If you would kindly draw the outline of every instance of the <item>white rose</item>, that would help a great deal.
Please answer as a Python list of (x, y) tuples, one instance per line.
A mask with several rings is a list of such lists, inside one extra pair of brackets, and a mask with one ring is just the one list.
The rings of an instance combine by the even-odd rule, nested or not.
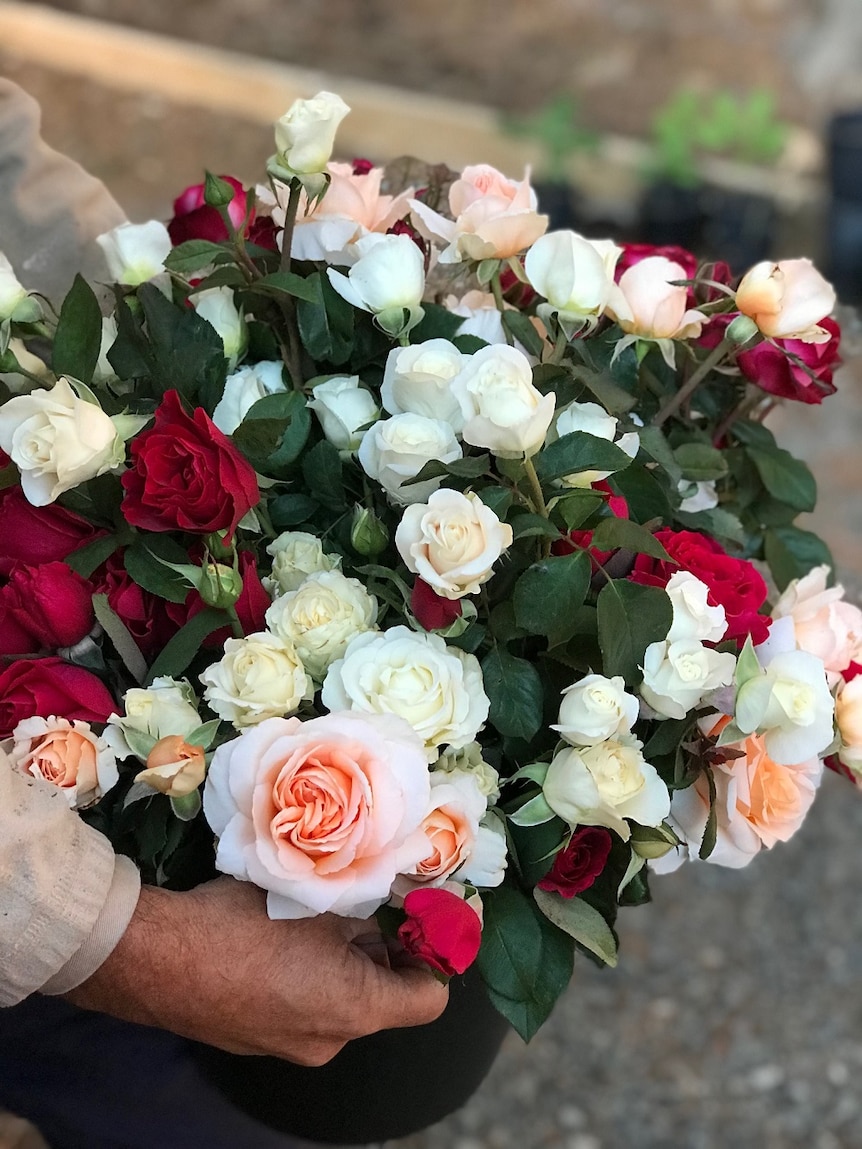
[(767, 753), (780, 765), (792, 765), (807, 761), (824, 751), (833, 740), (834, 700), (828, 685), (823, 661), (811, 654), (800, 650), (776, 654), (761, 675), (749, 679), (737, 690), (734, 720), (739, 729), (746, 734), (757, 732), (763, 735)]
[(454, 876), (459, 880), (480, 887), (496, 887), (503, 882), (508, 862), (508, 848), (503, 822), (494, 813), (489, 813), (479, 826), (470, 856)]
[[(557, 415), (554, 424), (554, 435), (558, 438), (570, 433), (579, 431), (613, 442), (630, 458), (634, 458), (638, 452), (640, 443), (638, 432), (624, 433), (617, 438), (618, 420), (607, 413), (603, 407), (598, 404), (590, 402), (581, 403), (572, 402)], [(564, 485), (571, 487), (589, 487), (595, 482), (605, 479), (612, 473), (608, 471), (586, 470), (565, 477), (561, 480)]]
[(11, 320), (24, 323), (37, 322), (42, 316), (42, 309), (37, 299), (31, 296), (18, 280), (13, 268), (6, 255), (0, 252), (0, 321)]
[(408, 412), (451, 423), (457, 434), (464, 425), (460, 405), (451, 390), (451, 382), (461, 371), (466, 360), (464, 355), (448, 340), (439, 338), (411, 346), (393, 348), (388, 355), (381, 390), (381, 399), (384, 409), (392, 415)]
[(643, 826), (659, 826), (669, 813), (670, 799), (668, 789), (653, 766), (644, 760), (641, 742), (632, 737), (602, 742), (582, 749), (568, 748), (557, 753), (551, 762), (543, 786), (544, 797), (553, 811), (573, 827), (580, 825), (601, 825), (613, 830), (626, 841), (631, 836), (627, 818)]
[(380, 412), (371, 392), (362, 387), (358, 376), (337, 376), (316, 385), (307, 406), (316, 414), (327, 440), (341, 452), (353, 453), (358, 449), (366, 428), (379, 418)]
[(708, 601), (709, 587), (688, 571), (677, 571), (670, 578), (665, 589), (673, 606), (673, 621), (665, 641), (672, 643), (682, 639), (692, 639), (704, 642), (718, 642), (723, 638), (727, 628), (725, 608), (721, 605), (711, 606)]
[(212, 417), (215, 424), (224, 434), (231, 435), (241, 423), (252, 406), (266, 396), (287, 390), (283, 375), (283, 364), (279, 361), (262, 361), (255, 364), (244, 366), (227, 377), (222, 397), (216, 406)]
[(151, 280), (165, 272), (164, 262), (173, 246), (166, 226), (159, 221), (152, 220), (142, 224), (124, 223), (98, 236), (96, 241), (102, 249), (110, 274), (118, 283), (134, 287)]
[(0, 446), (12, 459), (20, 470), (23, 493), (32, 505), (43, 506), (55, 501), (60, 494), (120, 465), (126, 453), (111, 419), (98, 405), (79, 398), (66, 378), (61, 377), (51, 390), (37, 389), (26, 395), (15, 396), (0, 407)]
[(641, 696), (656, 713), (664, 717), (680, 719), (701, 703), (709, 692), (732, 683), (736, 664), (735, 656), (730, 653), (721, 653), (705, 646), (696, 639), (681, 639), (673, 642), (655, 642), (647, 647), (644, 658), (644, 677), (640, 689)]
[(340, 569), (341, 557), (333, 553), (324, 554), (321, 541), (318, 537), (306, 532), (285, 531), (266, 547), (267, 553), (273, 558), (271, 576), (262, 578), (262, 583), (270, 594), (279, 594), (297, 590), (308, 575), (316, 572)]
[(118, 377), (108, 358), (108, 354), (117, 338), (118, 332), (118, 325), (115, 316), (103, 316), (99, 355), (93, 377), (94, 381), (99, 383), (116, 381)]
[(106, 741), (97, 735), (86, 721), (70, 721), (62, 717), (50, 716), (46, 718), (37, 716), (23, 720), (14, 729), (8, 752), (12, 768), (25, 775), (42, 780), (60, 789), (72, 809), (81, 809), (95, 802), (116, 784), (119, 777), (114, 753)]
[(513, 541), (512, 528), (506, 524), (472, 492), (466, 495), (446, 487), (430, 494), (427, 503), (413, 504), (405, 509), (395, 535), (396, 546), (408, 569), (432, 587), (437, 594), (450, 599), (457, 599), (477, 592), (493, 573), (493, 565)]
[[(22, 339), (12, 337), (9, 341), (8, 349), (15, 357), (19, 366), (32, 375), (44, 380), (47, 386), (53, 377), (45, 362), (28, 350)], [(17, 371), (0, 372), (0, 378), (12, 394), (30, 391), (34, 385), (33, 380)]]
[(620, 676), (609, 678), (599, 674), (589, 674), (563, 691), (563, 700), (560, 707), (558, 724), (550, 727), (559, 732), (566, 741), (578, 746), (593, 745), (629, 733), (638, 716), (639, 706), (638, 699), (624, 690), (624, 679)]
[(321, 681), (332, 662), (342, 657), (350, 640), (358, 634), (374, 629), (377, 618), (377, 602), (357, 579), (347, 578), (338, 570), (316, 572), (307, 576), (299, 588), (280, 595), (266, 613), (266, 625), (278, 636), (293, 646), (311, 677)]
[(464, 420), (463, 439), (470, 444), (488, 449), (498, 456), (510, 459), (533, 454), (541, 448), (554, 414), (555, 398), (553, 393), (544, 396), (533, 386), (531, 366), (526, 356), (513, 347), (497, 345), (482, 349), (473, 355), (462, 371), (452, 382), (452, 389), (460, 405)]
[(414, 478), (428, 462), (436, 459), (447, 464), (463, 456), (451, 425), (442, 421), (407, 413), (378, 422), (365, 433), (358, 452), (358, 459), (366, 473), (383, 487), (393, 502), (403, 504), (423, 502), (440, 486), (441, 477), (403, 486), (404, 481)]
[(174, 735), (184, 737), (201, 724), (192, 689), (188, 681), (162, 676), (154, 679), (150, 688), (130, 688), (123, 697), (124, 716), (113, 714), (109, 717), (105, 735), (119, 757), (124, 758), (137, 753), (130, 744), (136, 734), (143, 734), (147, 741), (155, 742), (162, 738)]
[(429, 763), (437, 759), (439, 746), (447, 744), (457, 748), (473, 741), (487, 718), (490, 702), (485, 692), (480, 665), (474, 656), (447, 646), (442, 638), (433, 634), (418, 634), (403, 626), (396, 626), (380, 634), (363, 633), (351, 641), (343, 658), (332, 664), (323, 683), (322, 702), (330, 711), (355, 710), (370, 713), (395, 713), (409, 722), (424, 741)]
[(259, 632), (243, 638), (231, 638), (225, 642), (223, 659), (209, 667), (199, 676), (205, 685), (204, 697), (215, 713), (239, 729), (259, 723), (268, 718), (286, 716), (295, 711), (302, 701), (313, 697), (313, 685), (299, 657), (290, 644), (267, 632)]
[(703, 481), (691, 482), (681, 478), (677, 486), (677, 490), (683, 497), (679, 510), (685, 513), (695, 513), (715, 508), (719, 502), (715, 481)]
[(441, 754), (433, 768), (436, 772), (447, 772), (458, 771), (471, 773), (475, 776), (480, 789), (490, 803), (500, 798), (500, 780), (498, 772), (484, 759), (481, 744), (474, 741), (458, 749), (448, 748)]
[(246, 323), (241, 312), (236, 306), (232, 289), (226, 286), (207, 289), (191, 296), (196, 312), (214, 328), (222, 340), (225, 356), (233, 367), (244, 352), (248, 344), (248, 331)]
[(418, 246), (408, 235), (371, 233), (356, 242), (354, 246), (359, 257), (346, 275), (329, 267), (327, 273), (334, 289), (356, 308), (373, 313), (381, 327), (394, 337), (408, 330), (421, 320), (423, 313), (421, 305), (425, 286), (424, 257)]
[(609, 240), (597, 241), (589, 240), (571, 231), (559, 231), (546, 234), (537, 239), (527, 253), (524, 266), (527, 277), (532, 287), (548, 301), (549, 310), (559, 315), (562, 322), (580, 327), (586, 323), (594, 324), (602, 314), (616, 288), (613, 273), (623, 249)]
[[(493, 294), (474, 289), (467, 292), (460, 298), (454, 295), (447, 296), (443, 302), (447, 310), (465, 320), (458, 329), (457, 335), (473, 335), (489, 344), (507, 344), (507, 338), (498, 306)], [(516, 342), (516, 346), (523, 351), (523, 347)], [(506, 304), (506, 310), (515, 309)]]
[(338, 126), (351, 109), (338, 95), (323, 90), (311, 99), (297, 99), (275, 125), (275, 139), (279, 163), (290, 173), (298, 175), (311, 175), (324, 172), (331, 155)]

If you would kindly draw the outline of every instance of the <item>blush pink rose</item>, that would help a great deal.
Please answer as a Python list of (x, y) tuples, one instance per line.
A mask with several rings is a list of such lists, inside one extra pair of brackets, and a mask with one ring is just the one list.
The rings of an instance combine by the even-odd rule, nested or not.
[(52, 716), (47, 718), (31, 717), (19, 723), (13, 732), (9, 757), (14, 768), (22, 774), (43, 780), (61, 790), (72, 809), (84, 808), (102, 797), (119, 780), (114, 752), (105, 740), (94, 733), (86, 721), (70, 721), (61, 717)]
[(839, 585), (828, 587), (829, 566), (823, 565), (814, 568), (801, 579), (792, 580), (778, 600), (772, 611), (772, 618), (790, 617), (793, 621), (795, 637), (798, 648), (816, 656), (824, 663), (830, 685), (834, 685), (851, 663), (862, 659), (862, 610), (844, 600), (844, 588)]
[(420, 825), (429, 807), (430, 784), (424, 745), (408, 723), (394, 715), (364, 715), (340, 712), (309, 720), (271, 718), (217, 749), (208, 774), (203, 801), (206, 818), (218, 837), (216, 868), (268, 890), (267, 910), (271, 918), (297, 919), (329, 912), (366, 918), (388, 898), (396, 875), (417, 865), (429, 852), (429, 842)]

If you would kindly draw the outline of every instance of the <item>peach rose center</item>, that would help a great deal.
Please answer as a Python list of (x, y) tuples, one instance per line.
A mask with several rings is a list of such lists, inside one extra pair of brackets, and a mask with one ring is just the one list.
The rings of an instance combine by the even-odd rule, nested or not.
[(82, 791), (94, 790), (98, 783), (96, 750), (92, 742), (75, 730), (56, 730), (32, 741), (29, 752), (22, 764), (23, 768), (32, 775), (41, 777), (59, 788), (68, 789), (80, 787)]
[(423, 823), (422, 827), (431, 844), (431, 852), (416, 866), (416, 876), (426, 880), (431, 880), (451, 874), (465, 859), (472, 836), (467, 819), (457, 810), (451, 807), (441, 807), (432, 811)]

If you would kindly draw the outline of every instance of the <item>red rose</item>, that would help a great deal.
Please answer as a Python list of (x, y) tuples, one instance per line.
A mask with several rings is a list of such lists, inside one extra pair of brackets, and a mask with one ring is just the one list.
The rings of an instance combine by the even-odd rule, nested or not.
[(404, 907), (408, 919), (399, 927), (398, 938), (406, 951), (447, 976), (463, 973), (475, 960), (481, 944), (481, 922), (476, 912), (457, 894), (438, 888), (422, 888), (411, 891), (404, 899)]
[(12, 572), (9, 582), (0, 593), (7, 617), (11, 617), (30, 637), (28, 644), (14, 653), (29, 653), (41, 649), (54, 649), (73, 646), (89, 633), (95, 621), (92, 603), (92, 589), (89, 583), (63, 562), (57, 561), (34, 567), (18, 566)]
[(558, 852), (550, 870), (537, 884), (541, 890), (557, 893), (566, 898), (571, 898), (589, 888), (605, 867), (612, 846), (612, 839), (608, 830), (600, 827), (582, 827), (574, 832), (567, 846)]
[(0, 656), (18, 656), (38, 653), (41, 645), (31, 632), (22, 627), (13, 613), (7, 606), (6, 597), (6, 587), (0, 588)]
[[(835, 393), (836, 388), (832, 381), (833, 371), (839, 364), (840, 326), (829, 317), (820, 320), (820, 326), (829, 331), (831, 336), (828, 342), (816, 344), (793, 339), (776, 340), (777, 347), (764, 340), (749, 350), (738, 352), (737, 361), (744, 375), (759, 388), (771, 394), (809, 404), (820, 404), (824, 397)], [(808, 371), (791, 359), (791, 354), (807, 366)]]
[(105, 533), (86, 520), (55, 503), (35, 508), (26, 499), (20, 487), (16, 486), (0, 492), (0, 536), (2, 543), (0, 550), (0, 575), (9, 575), (16, 563), (36, 566), (62, 560), (80, 547)]
[(0, 739), (10, 736), (15, 727), (24, 719), (35, 716), (49, 717), (54, 715), (94, 723), (104, 723), (117, 706), (103, 683), (93, 673), (54, 657), (14, 661), (0, 671)]
[(741, 645), (750, 633), (755, 646), (766, 639), (771, 619), (757, 612), (766, 600), (767, 590), (765, 582), (751, 562), (728, 555), (716, 541), (698, 532), (666, 529), (655, 532), (655, 537), (664, 547), (674, 561), (670, 563), (639, 554), (630, 577), (636, 583), (663, 587), (678, 569), (689, 571), (709, 588), (709, 604), (724, 606), (727, 620), (725, 638), (735, 640)]
[[(200, 183), (186, 188), (173, 203), (174, 216), (168, 225), (169, 236), (175, 246), (192, 239), (199, 239), (219, 242), (229, 239), (228, 231), (219, 210), (206, 204), (204, 196), (204, 184)], [(246, 190), (240, 182), (233, 177), (224, 175), (220, 177), (234, 189), (234, 196), (227, 208), (229, 217), (236, 230), (243, 226), (246, 212)], [(249, 223), (255, 217), (253, 208)]]
[(121, 510), (130, 524), (151, 531), (181, 530), (196, 533), (226, 532), (231, 537), (238, 522), (260, 499), (255, 472), (249, 463), (199, 406), (189, 415), (176, 391), (168, 391), (155, 413), (155, 425), (131, 440), (132, 467), (121, 476), (125, 494)]
[(692, 279), (696, 276), (699, 263), (698, 258), (686, 249), (675, 245), (661, 245), (657, 246), (644, 243), (622, 243), (623, 252), (616, 266), (615, 275), (617, 281), (624, 272), (644, 259), (654, 257), (662, 257), (672, 261), (682, 266), (685, 272), (685, 278)]
[(444, 629), (463, 613), (460, 599), (451, 600), (437, 594), (424, 580), (416, 578), (411, 595), (411, 609), (415, 617), (427, 631)]
[(590, 556), (592, 569), (594, 573), (606, 564), (614, 552), (601, 550), (591, 545), (593, 534), (592, 530), (571, 530), (567, 538), (556, 540), (552, 545), (552, 553), (557, 556), (570, 554), (577, 550), (587, 550)]
[(118, 552), (93, 574), (93, 581), (96, 591), (107, 596), (109, 606), (125, 625), (141, 652), (148, 661), (154, 658), (185, 623), (190, 615), (187, 606), (168, 601), (145, 590), (136, 583), (127, 572), (123, 563), (122, 552)]
[(248, 230), (247, 239), (249, 243), (273, 252), (278, 251), (277, 237), (278, 229), (270, 216), (258, 216)]

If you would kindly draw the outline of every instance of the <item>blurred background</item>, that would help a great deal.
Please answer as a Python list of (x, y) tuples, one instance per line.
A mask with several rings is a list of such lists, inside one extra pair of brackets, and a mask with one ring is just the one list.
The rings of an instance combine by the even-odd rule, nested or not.
[[(840, 289), (845, 365), (837, 376), (838, 392), (821, 407), (784, 406), (771, 422), (784, 446), (807, 459), (821, 487), (818, 513), (808, 524), (830, 543), (839, 576), (854, 594), (862, 593), (862, 328), (855, 307), (862, 299), (862, 12), (859, 0), (534, 0), (362, 0), (181, 0), (59, 0), (51, 5), (0, 2), (0, 71), (40, 100), (45, 139), (102, 178), (133, 220), (170, 217), (172, 200), (208, 168), (254, 183), (273, 149), (271, 123), (295, 99), (325, 87), (339, 92), (354, 109), (339, 133), (340, 151), (384, 162), (406, 152), (454, 166), (489, 161), (517, 178), (528, 161), (553, 224), (620, 239), (682, 243), (708, 258), (726, 258), (738, 274), (761, 258), (811, 256)], [(654, 882), (654, 904), (621, 915), (621, 967), (601, 973), (585, 961), (549, 1023), (527, 1048), (512, 1034), (486, 1084), (460, 1114), (397, 1145), (404, 1149), (855, 1149), (862, 1145), (862, 885), (859, 881), (862, 796), (831, 775), (801, 834), (740, 873), (702, 864)], [(2, 1126), (0, 1147), (26, 1144)]]

